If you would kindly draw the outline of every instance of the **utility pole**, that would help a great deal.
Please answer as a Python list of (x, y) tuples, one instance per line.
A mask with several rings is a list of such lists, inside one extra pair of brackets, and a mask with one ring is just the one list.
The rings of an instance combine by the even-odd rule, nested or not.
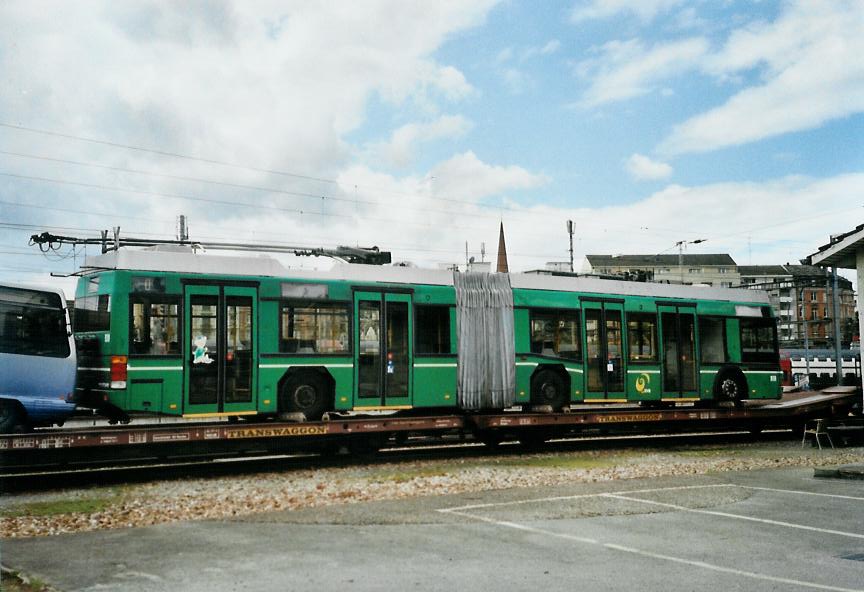
[(683, 256), (683, 252), (685, 245), (690, 244), (697, 244), (705, 242), (708, 239), (697, 239), (689, 241), (684, 240), (678, 241), (674, 244), (679, 247), (679, 256), (678, 261), (680, 276), (681, 283), (684, 284)]
[(805, 364), (806, 372), (806, 386), (805, 390), (810, 390), (809, 380), (810, 376), (809, 341), (808, 320), (804, 306), (805, 299), (804, 298), (805, 292), (803, 286), (801, 289), (802, 313), (802, 318), (804, 333)]
[(570, 266), (570, 272), (574, 274), (574, 261), (573, 242), (574, 228), (574, 224), (572, 220), (567, 220), (567, 229), (569, 236), (569, 244)]
[(843, 380), (841, 351), (840, 334), (840, 320), (839, 305), (837, 293), (838, 287), (838, 283), (836, 265), (832, 269), (832, 308), (834, 336), (836, 378), (838, 386), (842, 385)]

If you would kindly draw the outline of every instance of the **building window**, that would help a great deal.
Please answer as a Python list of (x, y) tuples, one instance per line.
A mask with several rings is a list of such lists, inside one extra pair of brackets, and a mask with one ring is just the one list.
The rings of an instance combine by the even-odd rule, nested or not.
[(724, 274), (728, 273), (728, 268), (724, 267), (719, 267), (717, 271), (718, 271), (719, 274)]
[(305, 354), (342, 354), (349, 353), (348, 308), (346, 304), (323, 302), (298, 302), (282, 304), (281, 315), (279, 352)]
[(537, 354), (572, 359), (581, 359), (581, 343), (579, 327), (579, 310), (562, 310), (560, 311), (531, 311), (530, 319), (531, 335), (531, 352)]
[(132, 323), (130, 329), (130, 354), (137, 355), (173, 355), (180, 354), (179, 340), (179, 298), (161, 297), (136, 296), (130, 298), (132, 313)]
[(627, 315), (629, 354), (630, 361), (637, 362), (658, 362), (657, 336), (657, 319), (655, 314), (633, 313)]
[(697, 274), (701, 273), (701, 268), (689, 268), (688, 273), (693, 274)]
[(720, 287), (727, 288), (731, 288), (732, 286), (732, 282), (724, 281), (725, 282), (720, 282)]
[(418, 305), (415, 309), (416, 355), (452, 354), (450, 334), (450, 307), (445, 305)]

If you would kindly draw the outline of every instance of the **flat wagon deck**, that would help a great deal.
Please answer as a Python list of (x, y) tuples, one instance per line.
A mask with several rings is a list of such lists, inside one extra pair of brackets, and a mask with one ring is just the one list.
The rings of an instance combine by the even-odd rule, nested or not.
[(132, 460), (150, 458), (174, 458), (234, 454), (285, 454), (332, 451), (344, 448), (361, 451), (373, 450), (391, 441), (401, 442), (412, 436), (463, 441), (473, 438), (492, 445), (510, 438), (531, 443), (588, 433), (663, 433), (702, 430), (747, 430), (756, 432), (764, 428), (800, 429), (806, 421), (818, 418), (829, 419), (846, 416), (860, 397), (860, 392), (851, 387), (838, 387), (814, 393), (788, 393), (781, 401), (741, 406), (702, 408), (695, 407), (651, 408), (627, 406), (600, 409), (581, 406), (564, 413), (501, 412), (488, 414), (440, 415), (433, 416), (333, 417), (326, 421), (303, 423), (272, 422), (252, 423), (175, 423), (167, 425), (111, 426), (101, 428), (58, 429), (0, 436), (0, 461), (7, 471), (22, 467)]

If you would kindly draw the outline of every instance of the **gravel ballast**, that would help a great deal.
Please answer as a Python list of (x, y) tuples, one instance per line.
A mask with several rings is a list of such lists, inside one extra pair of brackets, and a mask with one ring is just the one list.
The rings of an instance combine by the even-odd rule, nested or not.
[(792, 442), (761, 442), (744, 444), (678, 446), (672, 449), (640, 448), (486, 456), (468, 459), (409, 461), (311, 470), (307, 469), (228, 477), (150, 482), (146, 484), (3, 496), (0, 512), (0, 531), (4, 538), (48, 536), (102, 529), (138, 527), (185, 520), (222, 520), (266, 512), (293, 510), (369, 501), (392, 500), (422, 496), (438, 496), (514, 488), (537, 487), (641, 478), (695, 475), (717, 472), (796, 467), (824, 467), (863, 462), (864, 447), (821, 451)]

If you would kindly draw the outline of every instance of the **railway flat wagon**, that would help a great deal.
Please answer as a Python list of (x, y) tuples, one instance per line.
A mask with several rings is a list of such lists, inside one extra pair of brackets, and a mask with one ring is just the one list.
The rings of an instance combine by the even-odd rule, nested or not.
[(432, 412), (499, 410), (516, 406), (561, 410), (573, 404), (639, 402), (649, 406), (779, 398), (782, 393), (775, 320), (766, 294), (754, 291), (523, 274), (474, 274), (391, 266), (340, 264), (327, 271), (288, 270), (273, 258), (205, 255), (186, 247), (163, 246), (140, 249), (121, 248), (86, 260), (76, 291), (74, 332), (79, 352), (78, 401), (121, 417), (141, 412), (191, 417), (300, 415), (315, 421), (328, 411), (421, 410)]

